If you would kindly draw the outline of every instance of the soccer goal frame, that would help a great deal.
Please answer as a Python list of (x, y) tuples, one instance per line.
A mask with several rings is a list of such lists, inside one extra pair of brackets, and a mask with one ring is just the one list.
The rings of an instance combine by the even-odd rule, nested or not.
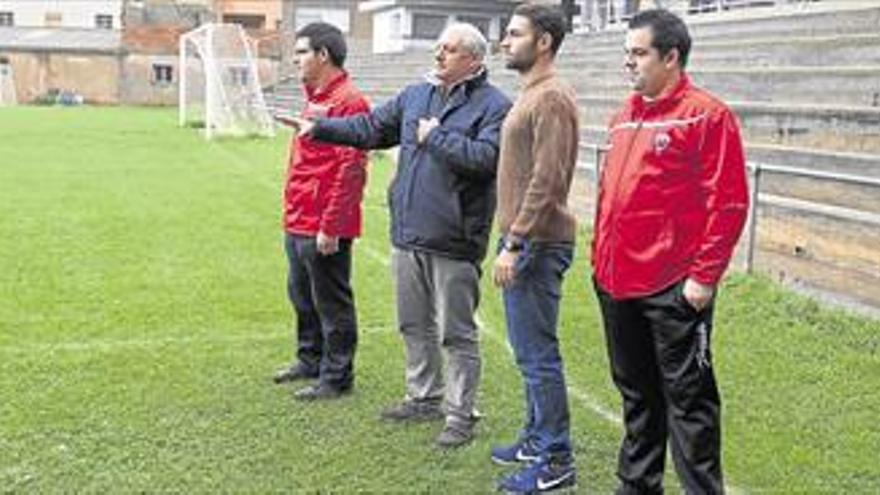
[(0, 106), (13, 106), (18, 104), (13, 68), (11, 64), (6, 58), (0, 58)]
[[(223, 23), (208, 23), (182, 35), (179, 42), (179, 122), (182, 127), (191, 124), (202, 124), (206, 139), (224, 135), (238, 136), (255, 135), (274, 136), (274, 124), (267, 108), (261, 85), (252, 41), (240, 25)], [(194, 102), (201, 103), (201, 109)]]

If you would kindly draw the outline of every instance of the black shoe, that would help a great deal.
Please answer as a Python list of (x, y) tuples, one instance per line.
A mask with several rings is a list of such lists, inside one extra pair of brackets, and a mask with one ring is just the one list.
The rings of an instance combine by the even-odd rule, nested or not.
[(350, 385), (343, 387), (335, 387), (326, 383), (318, 383), (318, 384), (305, 387), (293, 393), (293, 395), (296, 400), (304, 401), (327, 400), (337, 399), (352, 392), (352, 386)]
[(435, 439), (435, 444), (441, 448), (448, 449), (461, 447), (471, 442), (474, 438), (474, 425), (453, 425), (447, 424)]
[(318, 371), (313, 371), (301, 364), (298, 364), (293, 366), (279, 370), (273, 377), (274, 383), (281, 384), (301, 380), (313, 379), (318, 377)]
[(438, 403), (422, 401), (406, 400), (402, 402), (391, 406), (382, 411), (380, 415), (382, 419), (395, 422), (420, 422), (439, 421), (445, 419), (445, 415)]

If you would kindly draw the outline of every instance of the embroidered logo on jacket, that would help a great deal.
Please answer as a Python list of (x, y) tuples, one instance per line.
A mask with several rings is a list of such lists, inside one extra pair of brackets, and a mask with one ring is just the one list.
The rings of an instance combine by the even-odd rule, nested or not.
[(661, 131), (655, 134), (653, 142), (653, 145), (655, 153), (660, 154), (668, 148), (671, 142), (671, 138), (669, 134)]

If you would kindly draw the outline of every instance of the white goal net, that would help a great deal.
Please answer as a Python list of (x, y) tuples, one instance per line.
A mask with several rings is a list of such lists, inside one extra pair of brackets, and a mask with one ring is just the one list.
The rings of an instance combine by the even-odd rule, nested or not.
[(262, 91), (252, 44), (242, 27), (236, 24), (206, 24), (181, 36), (180, 41), (179, 117), (181, 126), (203, 127), (206, 138), (224, 135), (240, 136), (251, 135), (273, 135), (274, 125), (267, 109)]
[(0, 106), (9, 106), (17, 104), (17, 98), (12, 66), (4, 59), (0, 59)]

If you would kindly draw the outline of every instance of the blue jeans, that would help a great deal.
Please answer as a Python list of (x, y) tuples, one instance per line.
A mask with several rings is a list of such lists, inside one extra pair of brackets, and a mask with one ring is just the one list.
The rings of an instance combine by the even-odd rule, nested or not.
[(562, 359), (560, 354), (557, 333), (557, 324), (563, 277), (572, 262), (573, 246), (567, 243), (526, 243), (517, 260), (516, 275), (513, 284), (503, 290), (508, 336), (516, 361), (524, 380), (526, 404), (526, 421), (521, 440), (528, 439), (543, 455), (569, 457), (572, 451), (569, 434), (569, 411)]

